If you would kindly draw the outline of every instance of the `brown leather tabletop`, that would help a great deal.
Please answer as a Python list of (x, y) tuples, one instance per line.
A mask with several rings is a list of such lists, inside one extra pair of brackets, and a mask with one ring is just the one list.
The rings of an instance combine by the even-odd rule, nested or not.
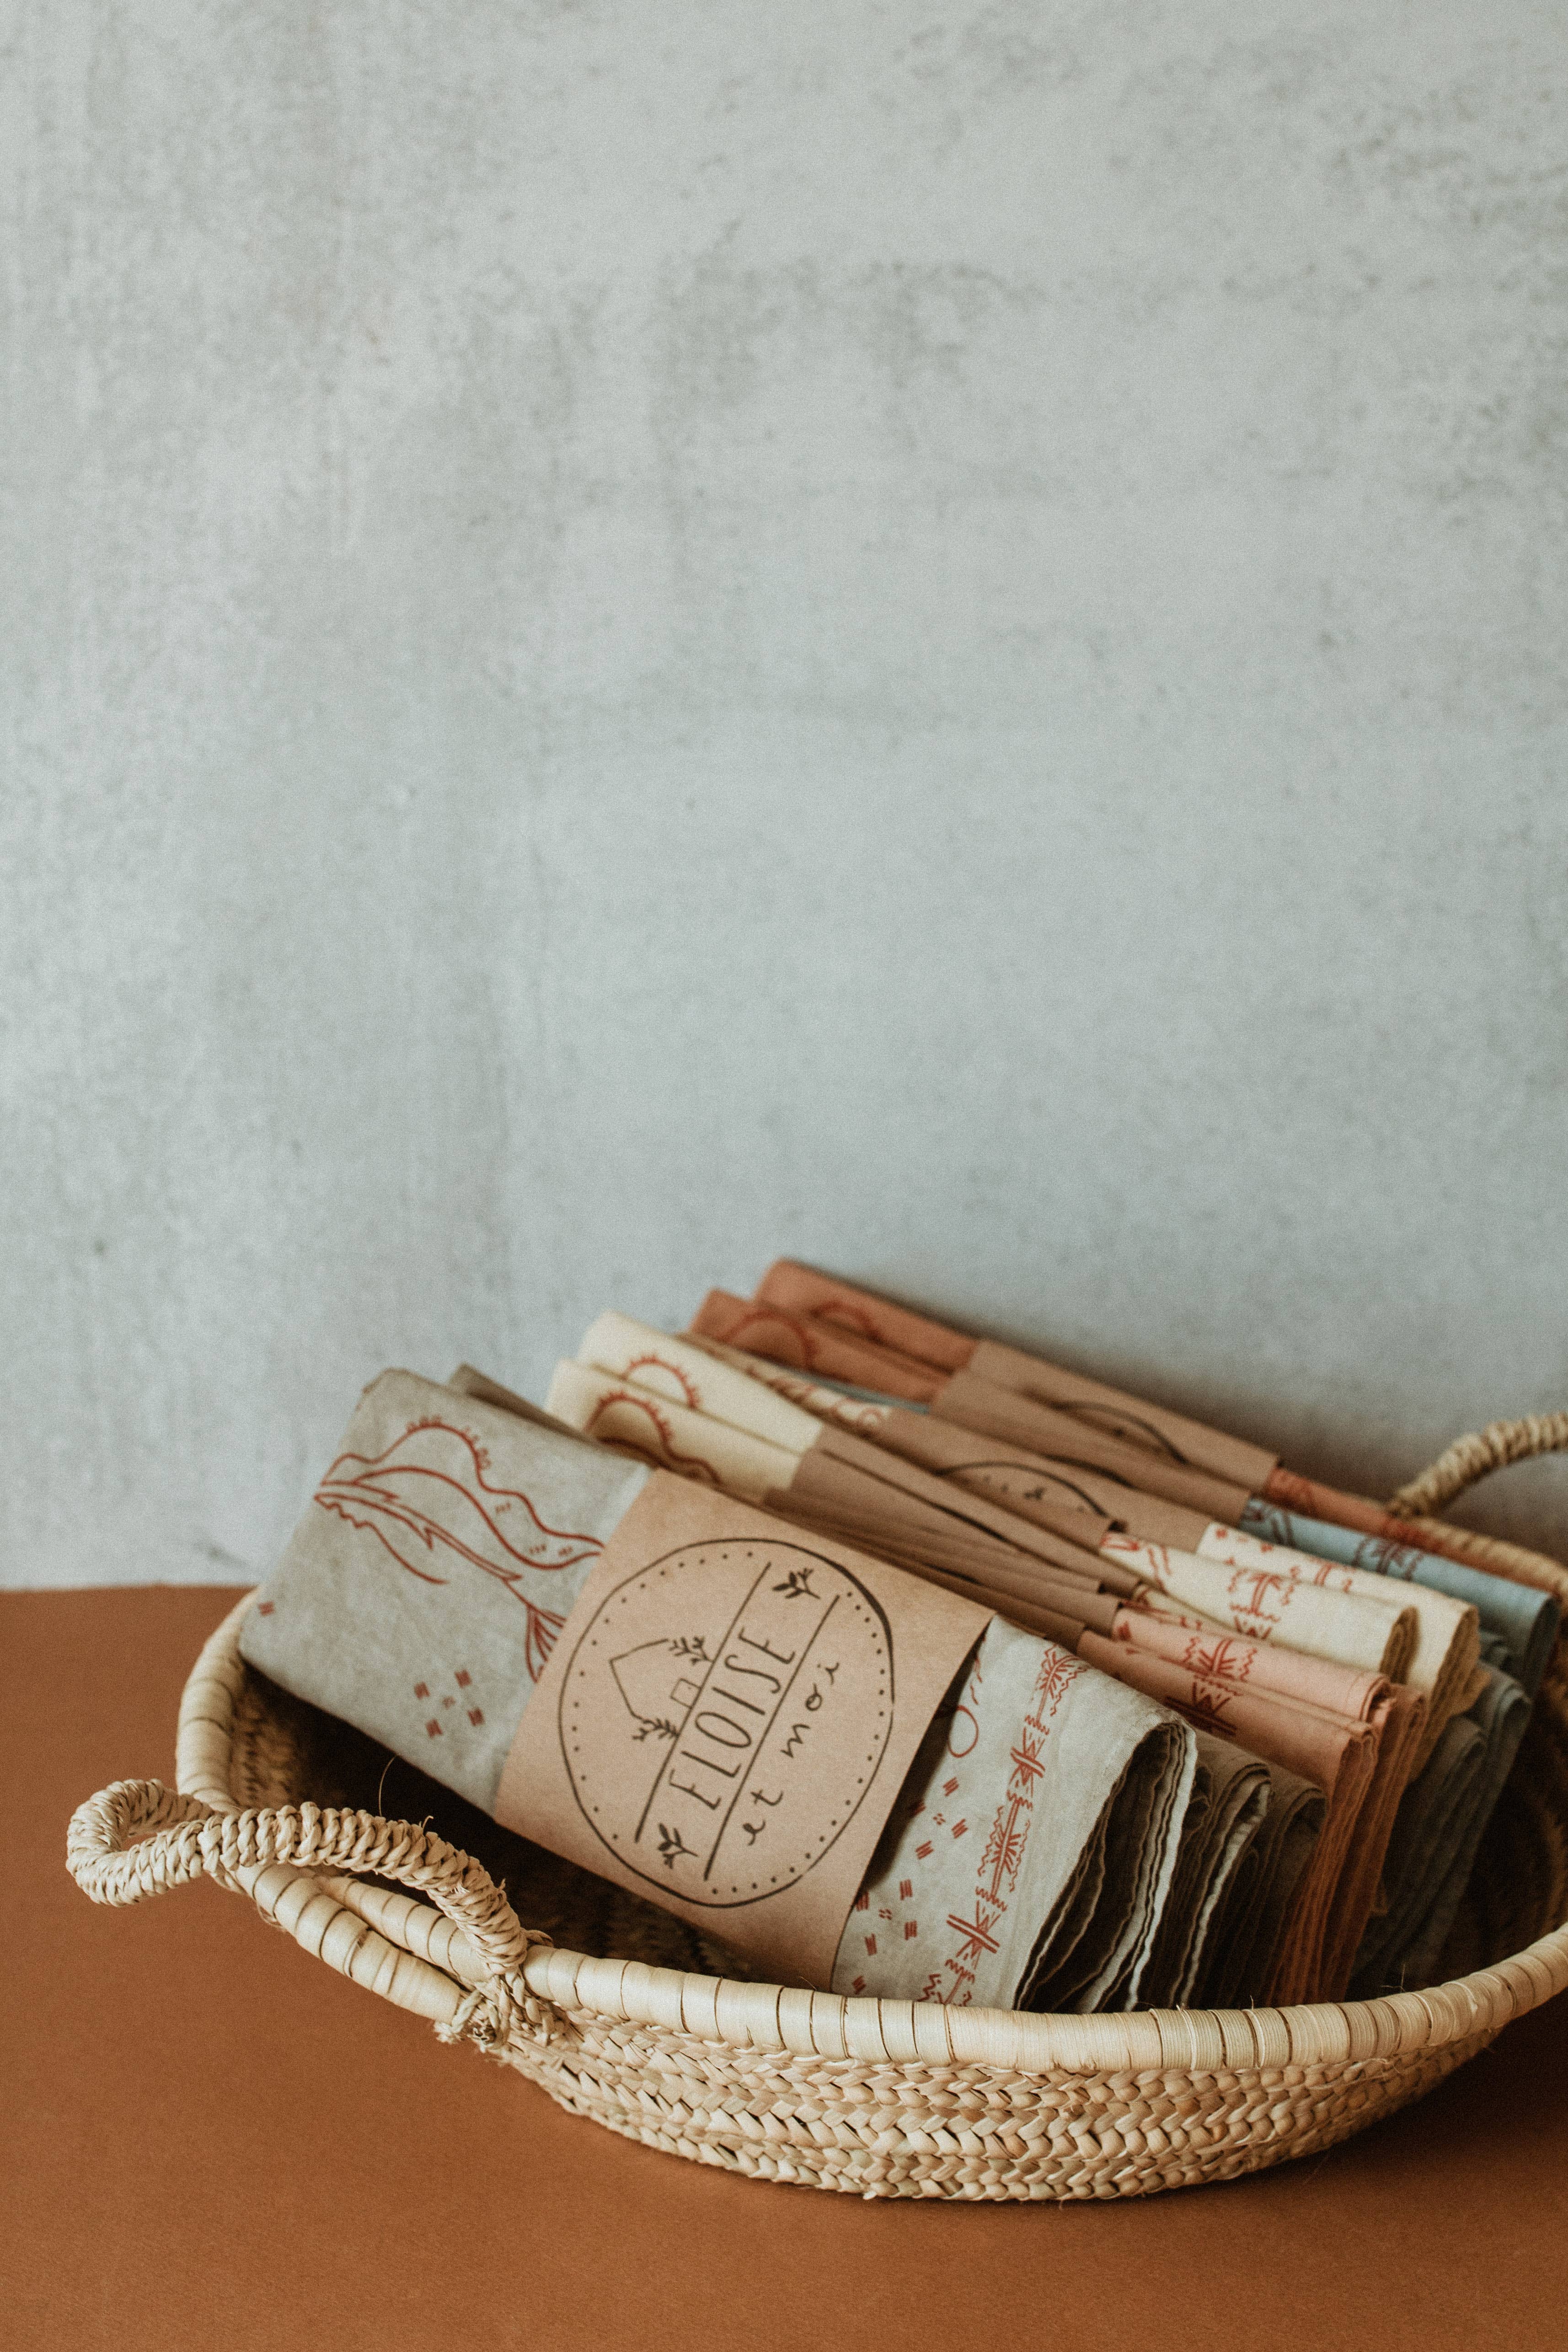
[(733, 2179), (622, 2141), (315, 1963), (240, 1900), (204, 1884), (124, 1912), (90, 1906), (63, 1869), (65, 1824), (75, 1803), (114, 1778), (171, 1777), (175, 1709), (184, 1673), (232, 1591), (162, 1588), (0, 1595), (4, 1665), (5, 2121), (0, 2338), (9, 2352), (551, 2352), (591, 2347), (781, 2348), (851, 2344), (887, 2352), (1001, 2352), (1001, 2347), (1369, 2347), (1394, 2352), (1495, 2346), (1527, 2352), (1568, 2339), (1568, 2000), (1525, 2018), (1427, 2100), (1322, 2157), (1218, 2188), (1117, 2205), (998, 2207), (876, 2203)]

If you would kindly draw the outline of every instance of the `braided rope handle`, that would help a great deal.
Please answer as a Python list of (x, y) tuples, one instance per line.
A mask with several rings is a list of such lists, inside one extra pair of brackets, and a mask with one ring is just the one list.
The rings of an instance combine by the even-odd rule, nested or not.
[(549, 1945), (550, 1937), (522, 1927), (504, 1894), (479, 1863), (425, 1828), (355, 1810), (303, 1805), (219, 1812), (194, 1796), (173, 1791), (154, 1780), (114, 1783), (77, 1808), (68, 1832), (67, 1864), (72, 1876), (92, 1901), (114, 1906), (136, 1903), (206, 1875), (234, 1892), (246, 1892), (235, 1874), (281, 1864), (311, 1873), (335, 1871), (390, 1878), (422, 1894), (465, 1934), (485, 1969), (485, 1984), (465, 2001), (442, 2038), (504, 2042), (517, 2013), (548, 2039), (549, 2011), (526, 1987), (521, 1971), (530, 1948)]
[(1568, 1411), (1493, 1422), (1482, 1431), (1459, 1437), (1425, 1471), (1404, 1486), (1390, 1498), (1388, 1508), (1396, 1517), (1415, 1517), (1436, 1515), (1482, 1476), (1498, 1468), (1538, 1454), (1568, 1449)]

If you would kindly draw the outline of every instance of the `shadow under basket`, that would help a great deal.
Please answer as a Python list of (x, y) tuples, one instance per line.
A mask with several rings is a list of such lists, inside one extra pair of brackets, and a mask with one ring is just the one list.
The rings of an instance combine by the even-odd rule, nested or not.
[[(669, 1916), (516, 1837), (374, 1743), (246, 1668), (236, 1647), (248, 1595), (208, 1640), (187, 1683), (179, 1717), (176, 1794), (155, 1782), (119, 1782), (81, 1807), (71, 1822), (68, 1864), (95, 1900), (131, 1903), (204, 1874), (246, 1896), (308, 1950), (360, 1985), (525, 2074), (564, 2106), (654, 2148), (761, 2179), (872, 2195), (993, 2200), (1114, 2199), (1218, 2181), (1322, 2150), (1416, 2098), (1568, 1980), (1568, 1642), (1560, 1639), (1445, 1956), (1446, 1982), (1368, 2001), (1270, 2009), (1053, 2015), (826, 1995), (736, 1978), (734, 1958)], [(1568, 1443), (1568, 1414), (1463, 1439), (1395, 1502), (1412, 1512), (1437, 1508), (1485, 1468)], [(1536, 1554), (1464, 1532), (1467, 1559), (1568, 1600), (1568, 1574)]]

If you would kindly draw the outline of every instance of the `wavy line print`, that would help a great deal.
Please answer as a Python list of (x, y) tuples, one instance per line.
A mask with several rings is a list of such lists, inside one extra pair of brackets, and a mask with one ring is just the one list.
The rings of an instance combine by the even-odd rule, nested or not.
[(642, 1367), (653, 1367), (669, 1374), (680, 1387), (686, 1406), (696, 1412), (702, 1410), (700, 1394), (695, 1383), (685, 1370), (651, 1351), (632, 1359), (623, 1368), (623, 1376), (633, 1381), (637, 1372)]
[(713, 1465), (698, 1455), (685, 1454), (677, 1447), (668, 1421), (649, 1397), (629, 1391), (612, 1391), (600, 1400), (585, 1425), (585, 1433), (592, 1434), (599, 1419), (612, 1407), (624, 1404), (643, 1414), (657, 1433), (657, 1447), (639, 1444), (637, 1437), (615, 1433), (606, 1441), (619, 1444), (717, 1488), (722, 1483)]
[[(313, 1498), (319, 1507), (376, 1538), (398, 1565), (425, 1583), (443, 1585), (450, 1579), (434, 1572), (439, 1548), (498, 1580), (527, 1612), (525, 1654), (528, 1674), (537, 1682), (565, 1619), (561, 1613), (537, 1605), (518, 1585), (524, 1569), (553, 1573), (598, 1557), (603, 1543), (594, 1537), (557, 1528), (543, 1519), (525, 1492), (491, 1484), (486, 1475), (487, 1459), (467, 1433), (435, 1419), (413, 1423), (379, 1455), (345, 1452), (330, 1465)], [(527, 1523), (514, 1542), (499, 1521), (517, 1505)]]

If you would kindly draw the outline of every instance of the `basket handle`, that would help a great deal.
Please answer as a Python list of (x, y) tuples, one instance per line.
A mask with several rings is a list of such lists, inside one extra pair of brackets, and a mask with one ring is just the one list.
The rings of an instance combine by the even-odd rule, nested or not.
[(552, 2011), (526, 1988), (521, 1970), (529, 1949), (552, 1939), (521, 1926), (504, 1894), (479, 1863), (423, 1827), (366, 1812), (312, 1804), (220, 1813), (193, 1795), (174, 1792), (154, 1780), (114, 1782), (78, 1808), (68, 1828), (66, 1861), (72, 1876), (92, 1901), (130, 1906), (205, 1875), (235, 1892), (245, 1892), (235, 1873), (273, 1864), (387, 1877), (421, 1893), (466, 1936), (485, 1972), (485, 1984), (465, 2000), (442, 2038), (505, 2042), (516, 2012), (548, 2039)]
[(1568, 1410), (1493, 1422), (1482, 1431), (1459, 1437), (1425, 1471), (1401, 1487), (1390, 1499), (1387, 1509), (1397, 1517), (1416, 1517), (1435, 1515), (1488, 1473), (1518, 1461), (1551, 1452), (1568, 1450)]

